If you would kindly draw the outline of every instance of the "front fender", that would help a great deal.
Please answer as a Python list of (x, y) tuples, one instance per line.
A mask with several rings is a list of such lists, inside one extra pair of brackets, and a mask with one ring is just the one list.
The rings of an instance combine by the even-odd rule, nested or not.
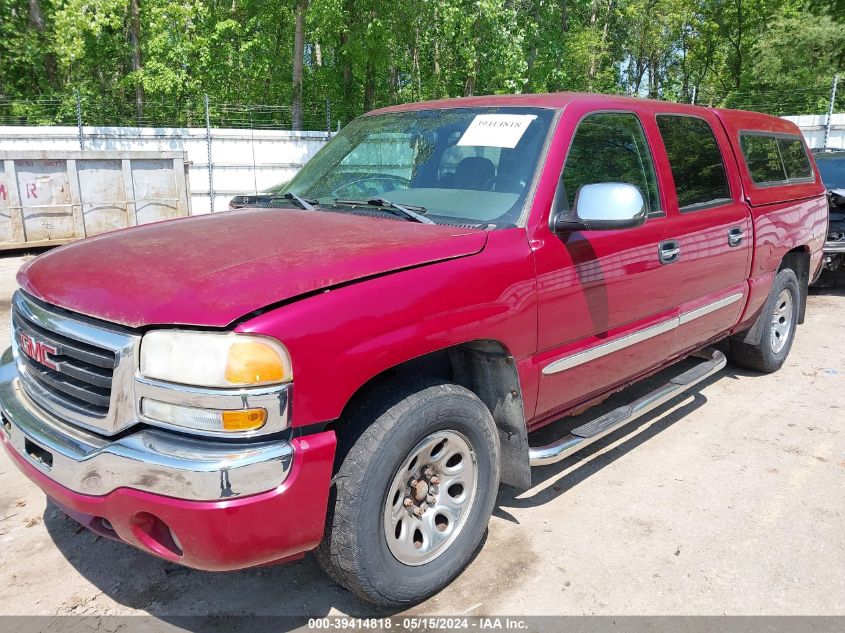
[[(293, 426), (305, 426), (337, 419), (348, 401), (365, 383), (385, 370), (422, 355), (473, 340), (484, 339), (499, 341), (523, 368), (530, 364), (518, 362), (536, 351), (536, 286), (532, 257), (524, 229), (515, 228), (491, 232), (485, 249), (477, 254), (384, 275), (326, 291), (280, 307), (240, 324), (235, 331), (265, 334), (281, 341), (291, 354), (294, 379), (291, 422)], [(536, 395), (536, 381), (520, 375), (526, 419), (532, 415)]]

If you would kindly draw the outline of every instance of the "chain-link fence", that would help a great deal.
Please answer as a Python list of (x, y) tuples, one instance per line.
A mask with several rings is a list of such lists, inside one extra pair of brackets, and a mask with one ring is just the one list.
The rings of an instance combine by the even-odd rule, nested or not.
[[(289, 105), (225, 103), (200, 95), (179, 100), (146, 100), (140, 105), (131, 97), (116, 100), (75, 94), (62, 99), (38, 99), (32, 100), (0, 98), (0, 126), (11, 126), (0, 139), (0, 146), (9, 149), (149, 150), (162, 149), (184, 151), (190, 163), (190, 182), (194, 212), (214, 211), (226, 207), (231, 196), (240, 193), (257, 193), (290, 179), (307, 159), (319, 150), (341, 123), (332, 114), (332, 103), (327, 99), (306, 99), (301, 115), (303, 133), (289, 134), (293, 127), (293, 112)], [(701, 91), (694, 100), (698, 105), (721, 106), (758, 111), (779, 116), (792, 115), (812, 147), (845, 147), (845, 115), (836, 113), (845, 113), (845, 85), (834, 88), (833, 78), (821, 78), (815, 83), (796, 90), (775, 90), (752, 93), (735, 92), (719, 95)], [(43, 126), (68, 126), (63, 130), (50, 130)]]
[(720, 91), (712, 89), (703, 89), (696, 96), (695, 102), (699, 105), (712, 106), (754, 111), (778, 116), (808, 114), (827, 114), (832, 106), (835, 113), (845, 112), (845, 92), (841, 76), (834, 94), (834, 77), (821, 77), (812, 83), (791, 89), (774, 89), (750, 91)]
[[(81, 95), (77, 93), (60, 98), (28, 99), (0, 98), (0, 125), (43, 125), (153, 127), (206, 127), (206, 117), (210, 125), (217, 128), (293, 130), (293, 113), (290, 105), (219, 102), (209, 97), (207, 113), (205, 96), (200, 94), (172, 99), (146, 99), (139, 105), (131, 94), (119, 99)], [(820, 77), (813, 82), (794, 89), (775, 89), (750, 91), (704, 88), (694, 94), (693, 101), (699, 105), (725, 107), (756, 111), (778, 116), (804, 114), (827, 114), (832, 104), (834, 112), (845, 112), (845, 90), (842, 86), (832, 95), (832, 77)], [(300, 129), (314, 131), (334, 131), (340, 122), (333, 116), (331, 100), (322, 98), (307, 98), (303, 104)]]
[[(43, 125), (176, 128), (205, 127), (207, 122), (213, 128), (291, 130), (293, 126), (293, 111), (290, 105), (223, 103), (208, 99), (207, 104), (203, 94), (194, 99), (160, 100), (145, 100), (139, 104), (133, 99), (100, 99), (77, 94), (61, 99), (18, 99), (0, 98), (0, 125), (30, 126)], [(332, 116), (330, 99), (311, 100), (303, 105), (300, 130), (331, 132), (339, 124)]]

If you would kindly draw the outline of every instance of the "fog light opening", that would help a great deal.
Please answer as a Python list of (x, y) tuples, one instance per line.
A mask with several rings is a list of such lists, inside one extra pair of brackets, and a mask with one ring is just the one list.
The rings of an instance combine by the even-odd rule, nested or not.
[(182, 557), (183, 553), (181, 545), (176, 538), (169, 525), (156, 516), (146, 512), (139, 512), (133, 518), (133, 531), (136, 537), (147, 548), (167, 558)]
[(175, 547), (180, 553), (180, 556), (183, 551), (181, 544), (178, 539), (176, 535), (171, 528), (170, 530), (169, 528), (169, 533)]

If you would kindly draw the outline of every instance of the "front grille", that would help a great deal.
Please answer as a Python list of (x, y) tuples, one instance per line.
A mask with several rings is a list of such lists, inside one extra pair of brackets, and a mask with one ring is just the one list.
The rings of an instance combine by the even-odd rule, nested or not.
[(44, 389), (51, 390), (57, 398), (65, 400), (68, 406), (79, 408), (97, 417), (105, 417), (109, 408), (114, 367), (116, 366), (116, 356), (114, 352), (98, 348), (49, 331), (28, 320), (16, 309), (13, 313), (13, 323), (18, 345), (21, 345), (21, 333), (33, 340), (47, 343), (58, 351), (54, 354), (49, 354), (47, 360), (56, 366), (51, 368), (25, 353), (21, 353), (20, 357), (27, 369), (27, 375), (40, 384)]
[(113, 408), (113, 402), (123, 403), (125, 409), (127, 398), (114, 398), (115, 385), (123, 362), (122, 375), (132, 375), (134, 367), (133, 347), (137, 337), (118, 328), (69, 313), (38, 301), (18, 292), (14, 297), (12, 309), (12, 335), (22, 386), (36, 404), (61, 419), (108, 434), (119, 431), (127, 412)]

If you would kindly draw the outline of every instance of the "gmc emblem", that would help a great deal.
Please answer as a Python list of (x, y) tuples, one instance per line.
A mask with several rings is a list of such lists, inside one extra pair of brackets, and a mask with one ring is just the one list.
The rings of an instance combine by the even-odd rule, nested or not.
[(57, 348), (47, 343), (35, 339), (21, 330), (19, 333), (20, 349), (28, 356), (39, 363), (53, 370), (58, 370), (58, 366), (53, 360), (48, 357), (48, 354), (54, 355), (58, 353)]

